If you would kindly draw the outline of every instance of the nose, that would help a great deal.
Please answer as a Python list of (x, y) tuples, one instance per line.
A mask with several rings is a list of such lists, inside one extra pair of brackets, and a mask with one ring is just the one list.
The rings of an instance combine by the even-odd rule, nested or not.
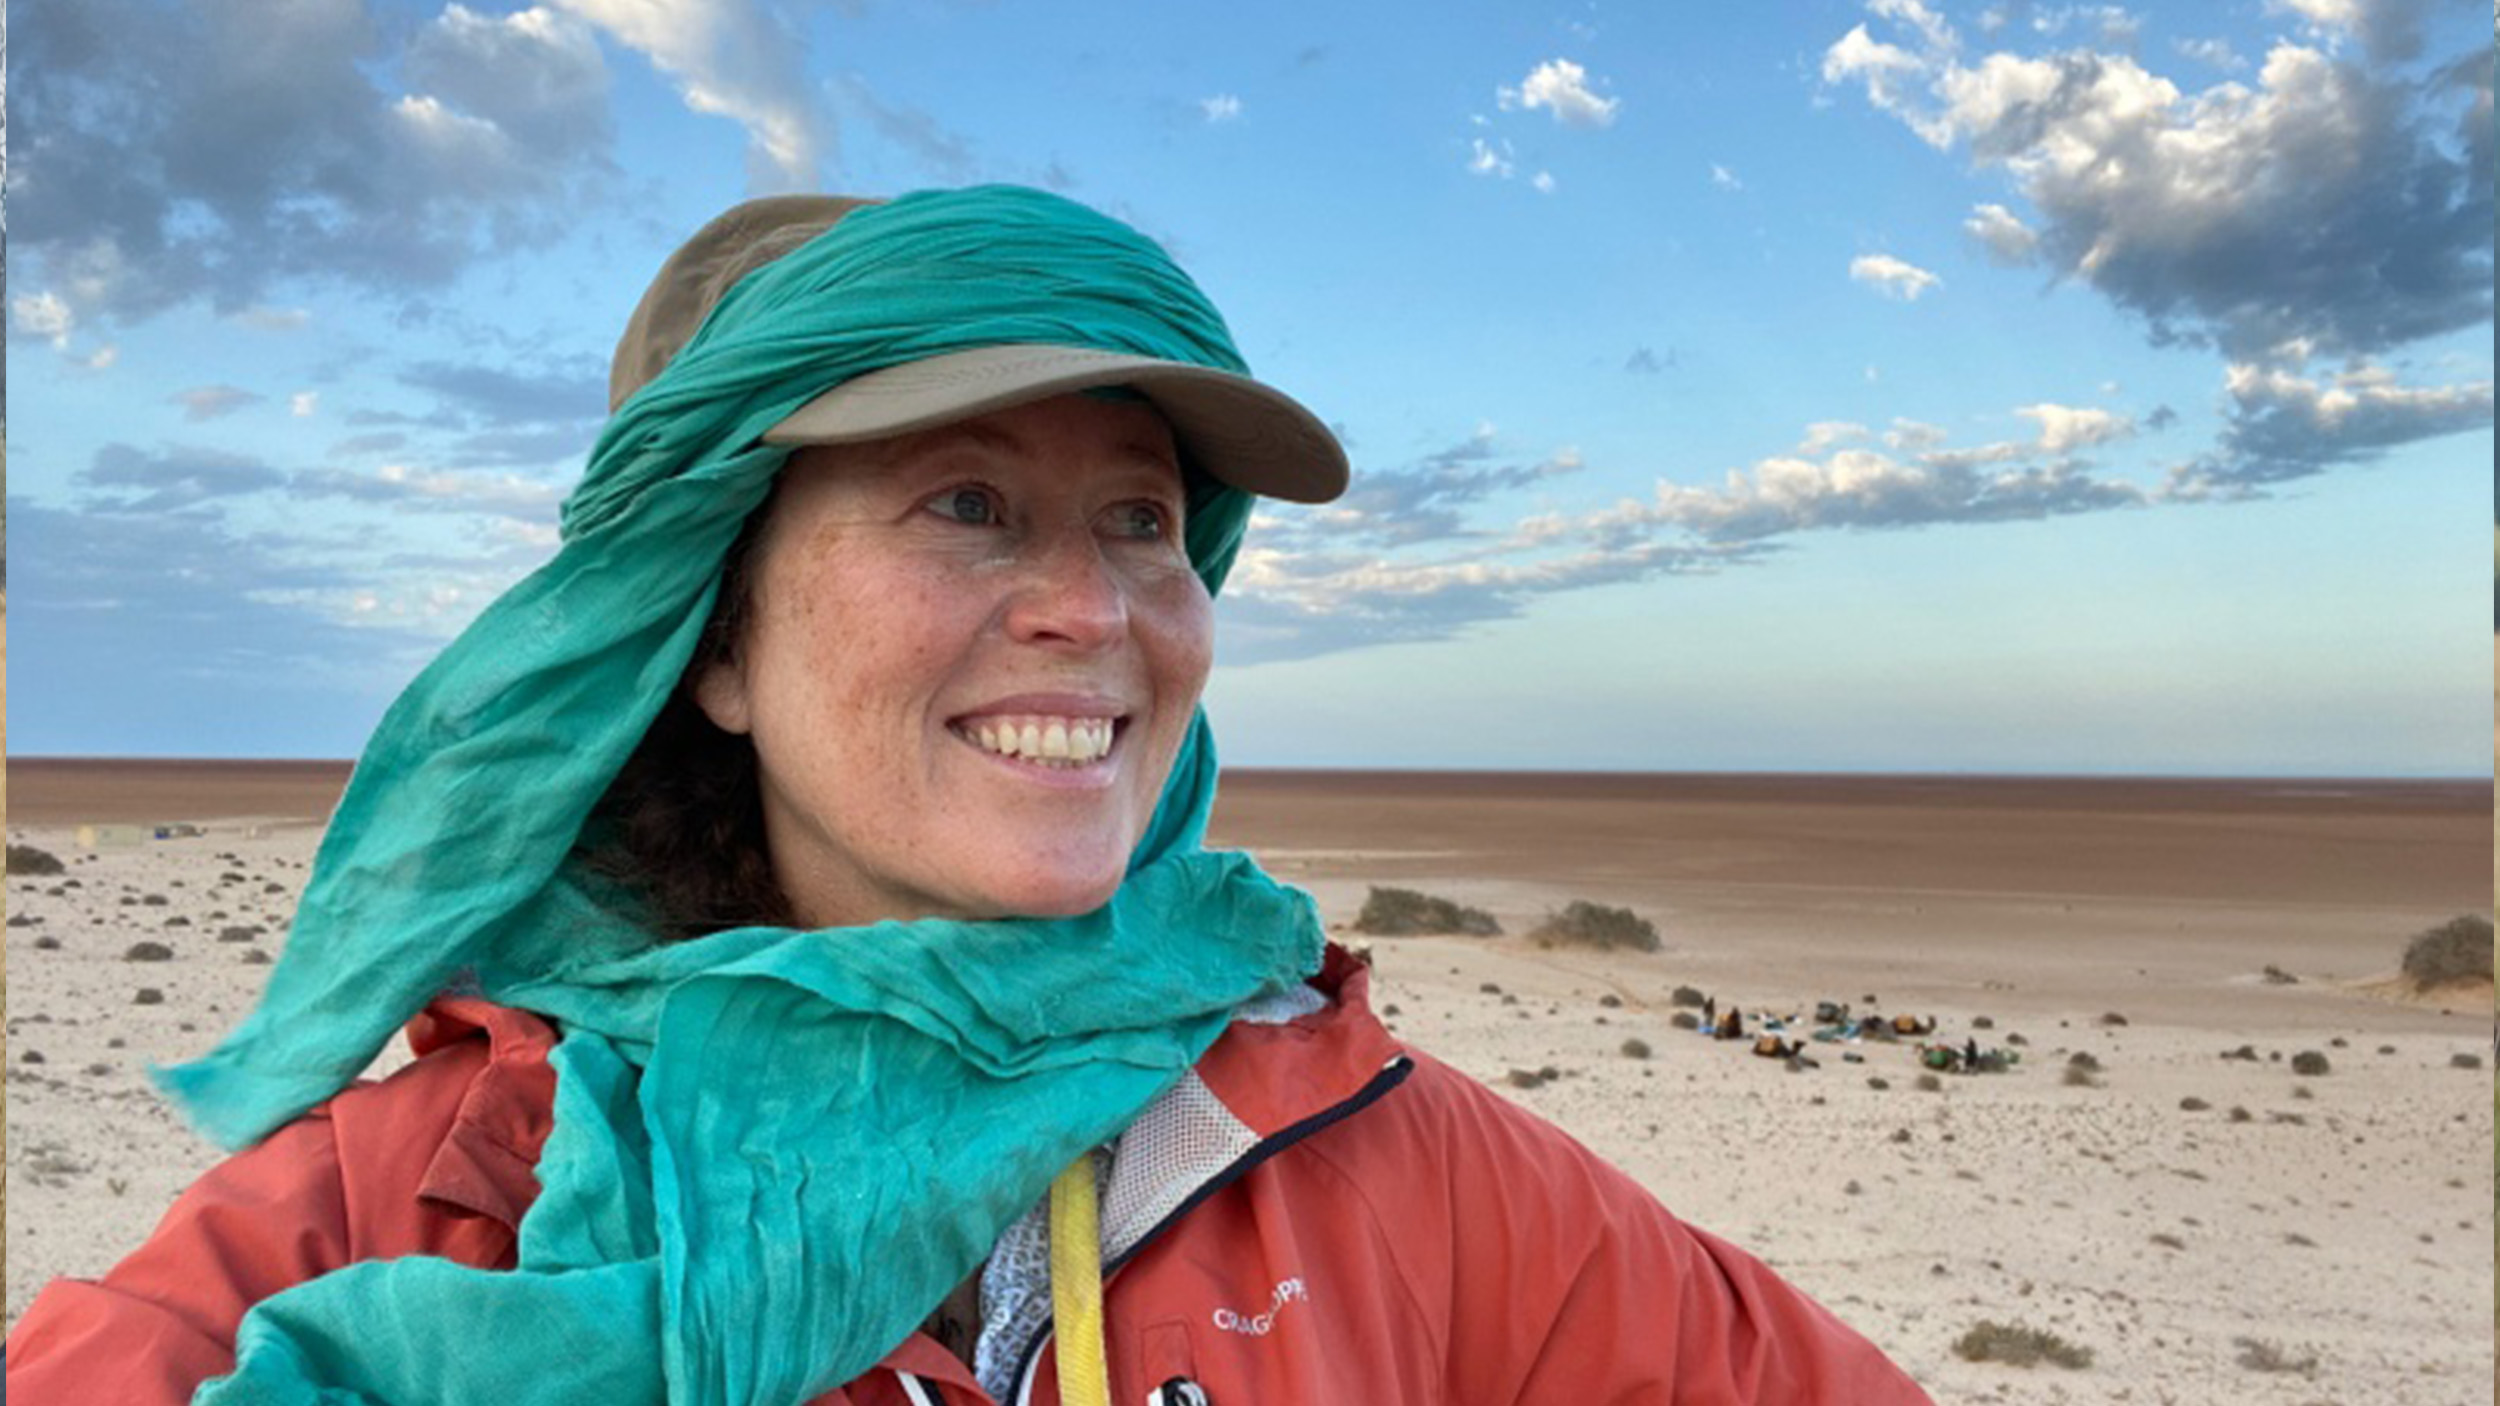
[(1129, 627), (1128, 590), (1092, 530), (1078, 529), (1052, 532), (1046, 540), (1032, 542), (1028, 560), (1005, 606), (1005, 627), (1010, 638), (1018, 642), (1061, 646), (1090, 651), (1106, 647), (1124, 636)]

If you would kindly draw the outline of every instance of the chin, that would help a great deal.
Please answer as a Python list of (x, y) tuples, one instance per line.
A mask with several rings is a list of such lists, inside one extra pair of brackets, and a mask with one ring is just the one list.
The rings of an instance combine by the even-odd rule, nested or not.
[(1125, 864), (1090, 879), (1071, 882), (1061, 873), (1003, 886), (996, 906), (1004, 915), (1041, 918), (1072, 917), (1090, 913), (1107, 904), (1117, 891), (1125, 875)]

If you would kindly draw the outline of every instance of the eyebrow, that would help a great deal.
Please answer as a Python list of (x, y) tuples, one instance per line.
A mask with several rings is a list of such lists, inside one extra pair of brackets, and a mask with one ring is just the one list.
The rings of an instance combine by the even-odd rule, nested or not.
[[(933, 450), (945, 447), (952, 440), (968, 441), (981, 447), (1005, 454), (1029, 453), (1030, 446), (1017, 436), (992, 426), (973, 422), (960, 422), (923, 431), (904, 442), (912, 448)], [(1144, 438), (1126, 437), (1117, 443), (1115, 450), (1120, 456), (1140, 464), (1177, 470), (1182, 466), (1178, 441), (1175, 435), (1169, 440), (1173, 451), (1167, 455), (1158, 443)]]

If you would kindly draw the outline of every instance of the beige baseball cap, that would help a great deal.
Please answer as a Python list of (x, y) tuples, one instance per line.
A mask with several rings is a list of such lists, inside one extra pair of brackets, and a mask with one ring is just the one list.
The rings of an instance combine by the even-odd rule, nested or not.
[[(1071, 392), (1120, 386), (1143, 396), (1163, 415), (1191, 460), (1212, 476), (1239, 489), (1288, 501), (1325, 502), (1344, 492), (1349, 466), (1338, 440), (1318, 418), (1294, 399), (1252, 378), (1202, 366), (1076, 346), (1009, 344), (942, 354), (855, 377), (810, 400), (763, 435), (766, 443), (796, 445), (853, 443), (892, 437)], [(669, 258), (644, 295), (618, 344), (611, 369), (611, 411), (654, 377), (692, 336), (713, 307), (743, 276), (814, 239), (851, 211), (874, 200), (797, 194), (748, 200), (714, 219)]]

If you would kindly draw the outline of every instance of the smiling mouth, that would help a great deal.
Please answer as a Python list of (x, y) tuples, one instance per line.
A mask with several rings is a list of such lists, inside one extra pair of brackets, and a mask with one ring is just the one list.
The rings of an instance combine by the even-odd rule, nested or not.
[(953, 732), (973, 746), (988, 753), (1024, 763), (1059, 769), (1078, 769), (1099, 763), (1112, 751), (1127, 723), (1125, 718), (1017, 715), (961, 720), (950, 725)]

